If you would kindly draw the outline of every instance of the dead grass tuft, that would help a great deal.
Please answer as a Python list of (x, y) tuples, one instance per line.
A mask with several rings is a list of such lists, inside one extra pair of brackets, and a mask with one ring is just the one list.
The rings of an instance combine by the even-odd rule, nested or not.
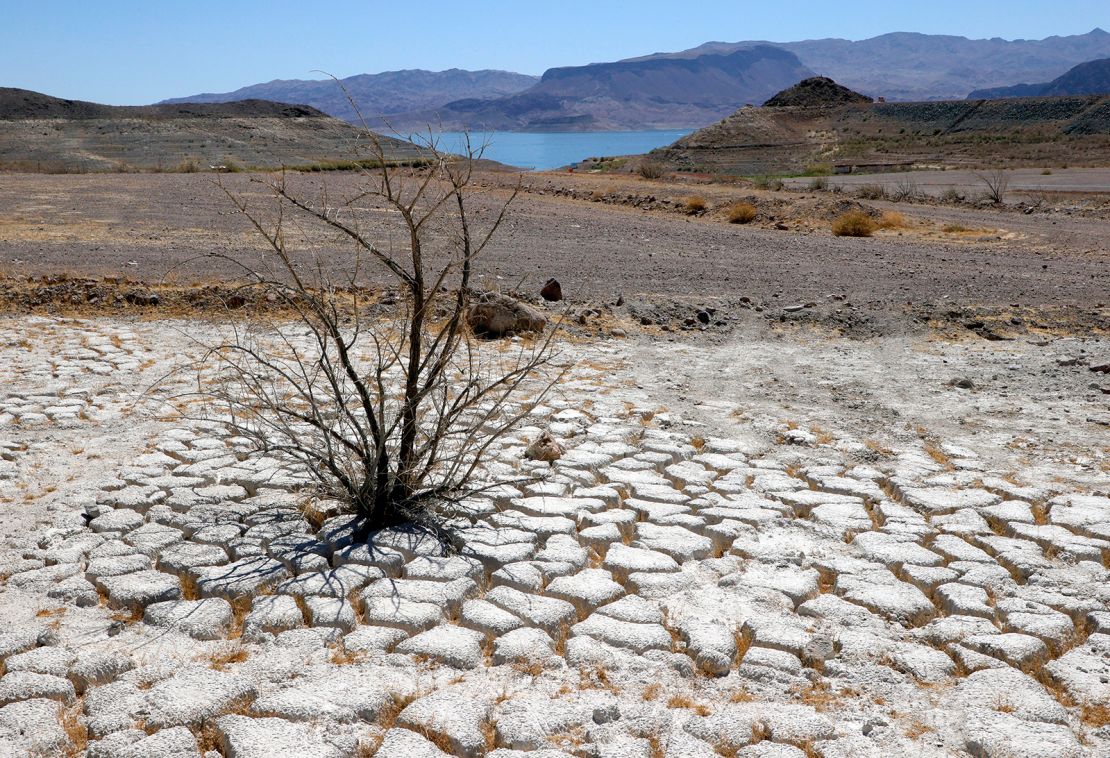
[(747, 224), (755, 220), (758, 215), (758, 211), (754, 205), (746, 202), (738, 202), (730, 206), (728, 210), (728, 219), (729, 223), (738, 224)]
[(843, 214), (835, 219), (832, 224), (832, 234), (839, 237), (871, 237), (877, 229), (877, 223), (863, 211), (855, 210)]
[(336, 665), (352, 665), (362, 663), (366, 658), (366, 654), (361, 652), (352, 652), (347, 650), (341, 645), (333, 646), (330, 656), (330, 661)]
[(661, 693), (662, 687), (657, 681), (647, 686), (642, 693), (642, 699), (648, 702), (655, 701)]
[(84, 755), (88, 745), (88, 730), (83, 718), (83, 705), (79, 702), (74, 705), (63, 710), (60, 716), (60, 724), (68, 739), (69, 745), (64, 754), (73, 757)]
[(707, 716), (712, 713), (711, 709), (706, 705), (697, 702), (685, 695), (675, 695), (667, 700), (667, 707), (671, 709), (684, 709), (691, 710), (701, 716)]
[(878, 223), (879, 228), (885, 230), (895, 230), (908, 228), (910, 224), (905, 215), (899, 212), (893, 211), (883, 212)]
[(905, 736), (911, 739), (915, 739), (929, 732), (935, 731), (932, 727), (925, 723), (921, 719), (914, 717), (904, 731)]
[(685, 212), (689, 215), (694, 215), (702, 213), (708, 208), (708, 202), (704, 196), (696, 195), (685, 199), (684, 204)]
[(230, 665), (246, 661), (249, 657), (249, 652), (241, 646), (237, 646), (220, 652), (213, 655), (208, 659), (209, 667), (218, 671), (225, 671)]
[(1087, 726), (1095, 728), (1110, 726), (1110, 705), (1106, 704), (1083, 705), (1080, 710), (1080, 719)]
[(949, 457), (934, 440), (927, 439), (923, 441), (923, 448), (926, 454), (936, 462), (942, 466), (947, 470), (951, 470), (954, 468)]
[(730, 695), (729, 702), (734, 703), (740, 703), (753, 702), (756, 698), (744, 688), (738, 689)]

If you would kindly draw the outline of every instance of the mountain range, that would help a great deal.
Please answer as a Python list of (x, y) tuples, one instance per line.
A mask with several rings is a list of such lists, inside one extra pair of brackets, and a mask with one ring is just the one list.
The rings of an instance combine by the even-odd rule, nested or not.
[(827, 39), (782, 43), (748, 41), (732, 43), (712, 42), (679, 53), (660, 53), (630, 60), (638, 61), (658, 59), (691, 58), (707, 54), (723, 54), (760, 44), (769, 44), (793, 52), (807, 67), (852, 89), (874, 97), (903, 101), (962, 99), (972, 90), (1009, 85), (1019, 81), (1050, 81), (1078, 64), (1110, 56), (1110, 34), (1098, 27), (1087, 34), (1049, 37), (1041, 40), (970, 39), (958, 36), (897, 32), (858, 41)]
[(771, 46), (757, 46), (724, 54), (710, 54), (688, 59), (662, 59), (638, 62), (620, 62), (551, 69), (545, 73), (539, 83), (520, 94), (493, 100), (468, 99), (455, 101), (425, 112), (398, 115), (397, 123), (408, 126), (441, 125), (446, 128), (533, 131), (560, 130), (664, 129), (709, 123), (730, 114), (740, 103), (760, 103), (785, 87), (814, 74), (791, 53)]
[(159, 104), (192, 103), (214, 103), (248, 99), (263, 99), (286, 103), (301, 103), (315, 107), (333, 116), (352, 122), (360, 120), (350, 100), (358, 104), (358, 109), (367, 119), (435, 108), (453, 100), (468, 98), (489, 99), (511, 95), (524, 91), (538, 82), (539, 77), (494, 70), (469, 71), (454, 69), (437, 72), (416, 69), (357, 75), (338, 80), (278, 80), (246, 86), (228, 93), (207, 93), (164, 100)]
[(1099, 94), (1110, 94), (1110, 57), (1077, 65), (1059, 77), (1049, 82), (1038, 84), (1022, 84), (1006, 87), (978, 90), (969, 94), (967, 99), (984, 99)]
[[(555, 130), (569, 131), (695, 127), (718, 121), (746, 103), (760, 103), (778, 91), (814, 75), (830, 77), (856, 91), (893, 101), (964, 99), (969, 91), (1006, 86), (1018, 81), (1049, 81), (1081, 63), (1110, 56), (1110, 34), (1097, 28), (1086, 34), (1033, 40), (973, 40), (958, 36), (894, 33), (858, 41), (827, 39), (782, 43), (760, 42), (712, 42), (678, 53), (661, 53), (613, 62), (550, 69), (540, 78), (495, 71), (405, 71), (352, 77), (341, 81), (375, 128), (387, 124), (399, 130), (420, 128), (534, 131)], [(251, 97), (308, 104), (337, 117), (352, 120), (356, 117), (341, 88), (332, 81), (280, 80), (221, 94), (209, 93), (165, 102), (221, 102)]]

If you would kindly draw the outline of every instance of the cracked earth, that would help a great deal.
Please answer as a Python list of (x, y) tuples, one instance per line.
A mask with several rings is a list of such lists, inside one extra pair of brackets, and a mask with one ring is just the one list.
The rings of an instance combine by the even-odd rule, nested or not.
[[(8, 317), (0, 329), (0, 755), (177, 756), (597, 756), (601, 757), (1100, 756), (1110, 754), (1110, 453), (1104, 375), (1089, 370), (1110, 348), (1106, 338), (1030, 337), (1011, 342), (950, 342), (918, 335), (855, 341), (804, 332), (735, 334), (722, 344), (619, 338), (563, 347), (567, 376), (517, 433), (499, 442), (481, 474), (489, 479), (536, 477), (467, 502), (454, 551), (403, 527), (357, 541), (350, 518), (306, 501), (306, 477), (276, 460), (248, 456), (245, 441), (181, 416), (174, 397), (189, 378), (159, 381), (196, 332), (217, 327), (175, 322)], [(568, 451), (552, 466), (524, 459), (525, 445), (546, 430)]]

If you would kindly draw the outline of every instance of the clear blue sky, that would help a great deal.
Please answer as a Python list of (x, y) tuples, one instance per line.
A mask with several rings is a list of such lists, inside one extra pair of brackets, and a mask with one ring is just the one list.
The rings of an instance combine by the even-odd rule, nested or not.
[(932, 0), (918, 4), (893, 0), (779, 0), (557, 0), (553, 3), (524, 0), (382, 2), (378, 0), (337, 0), (333, 2), (273, 0), (0, 0), (0, 86), (23, 87), (63, 97), (116, 104), (139, 104), (206, 91), (224, 91), (277, 78), (320, 78), (314, 68), (342, 76), (408, 68), (495, 68), (537, 74), (552, 66), (573, 65), (689, 48), (710, 40), (734, 41), (756, 39), (783, 41), (829, 37), (860, 39), (896, 30), (1014, 39), (1086, 33), (1095, 27), (1110, 28), (1110, 0)]

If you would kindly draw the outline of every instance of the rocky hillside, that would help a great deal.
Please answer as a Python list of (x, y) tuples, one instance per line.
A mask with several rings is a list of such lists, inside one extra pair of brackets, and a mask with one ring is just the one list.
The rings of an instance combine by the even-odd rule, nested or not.
[(831, 106), (854, 103), (873, 103), (872, 98), (855, 92), (826, 77), (811, 77), (775, 95), (763, 104), (767, 107), (796, 107)]
[(743, 108), (727, 118), (652, 153), (654, 158), (675, 170), (746, 175), (795, 174), (810, 170), (872, 171), (916, 165), (986, 167), (1004, 166), (1105, 165), (1110, 158), (1110, 95), (1010, 100), (940, 101), (909, 103), (858, 103), (831, 106)]
[(1050, 82), (1039, 84), (1019, 84), (1014, 86), (980, 90), (975, 91), (968, 95), (968, 99), (983, 99), (1102, 94), (1110, 94), (1110, 57), (1077, 65), (1063, 75)]
[(777, 91), (813, 74), (791, 53), (769, 46), (757, 46), (720, 54), (710, 54), (689, 58), (607, 63), (547, 70), (540, 82), (521, 94), (490, 101), (470, 99), (458, 100), (436, 110), (397, 116), (398, 124), (442, 123), (446, 128), (468, 128), (488, 130), (581, 130), (678, 128), (710, 123), (732, 112), (740, 103), (760, 103)]
[[(252, 100), (231, 103), (141, 106), (109, 106), (88, 102), (61, 99), (26, 90), (0, 87), (0, 170), (67, 172), (149, 170), (202, 170), (214, 165), (228, 165), (272, 167), (355, 159), (359, 129), (308, 106)], [(412, 145), (383, 137), (392, 160), (410, 160), (420, 157)]]
[(358, 123), (358, 115), (348, 99), (347, 92), (367, 120), (400, 113), (431, 109), (461, 98), (489, 99), (511, 95), (524, 91), (538, 82), (538, 77), (496, 70), (471, 71), (451, 69), (445, 71), (407, 70), (357, 75), (340, 80), (338, 84), (332, 80), (279, 80), (247, 86), (228, 93), (206, 93), (166, 100), (162, 103), (210, 103), (257, 99), (307, 104), (338, 118)]
[(962, 98), (972, 90), (1009, 85), (1016, 81), (1038, 82), (1049, 81), (1081, 63), (1110, 56), (1110, 33), (1097, 28), (1086, 34), (1050, 37), (1040, 40), (968, 39), (964, 37), (899, 32), (858, 41), (827, 39), (781, 43), (745, 41), (733, 43), (713, 42), (680, 53), (664, 53), (633, 60), (697, 57), (708, 53), (725, 54), (757, 44), (769, 44), (795, 53), (804, 65), (853, 89), (875, 97), (906, 101)]

